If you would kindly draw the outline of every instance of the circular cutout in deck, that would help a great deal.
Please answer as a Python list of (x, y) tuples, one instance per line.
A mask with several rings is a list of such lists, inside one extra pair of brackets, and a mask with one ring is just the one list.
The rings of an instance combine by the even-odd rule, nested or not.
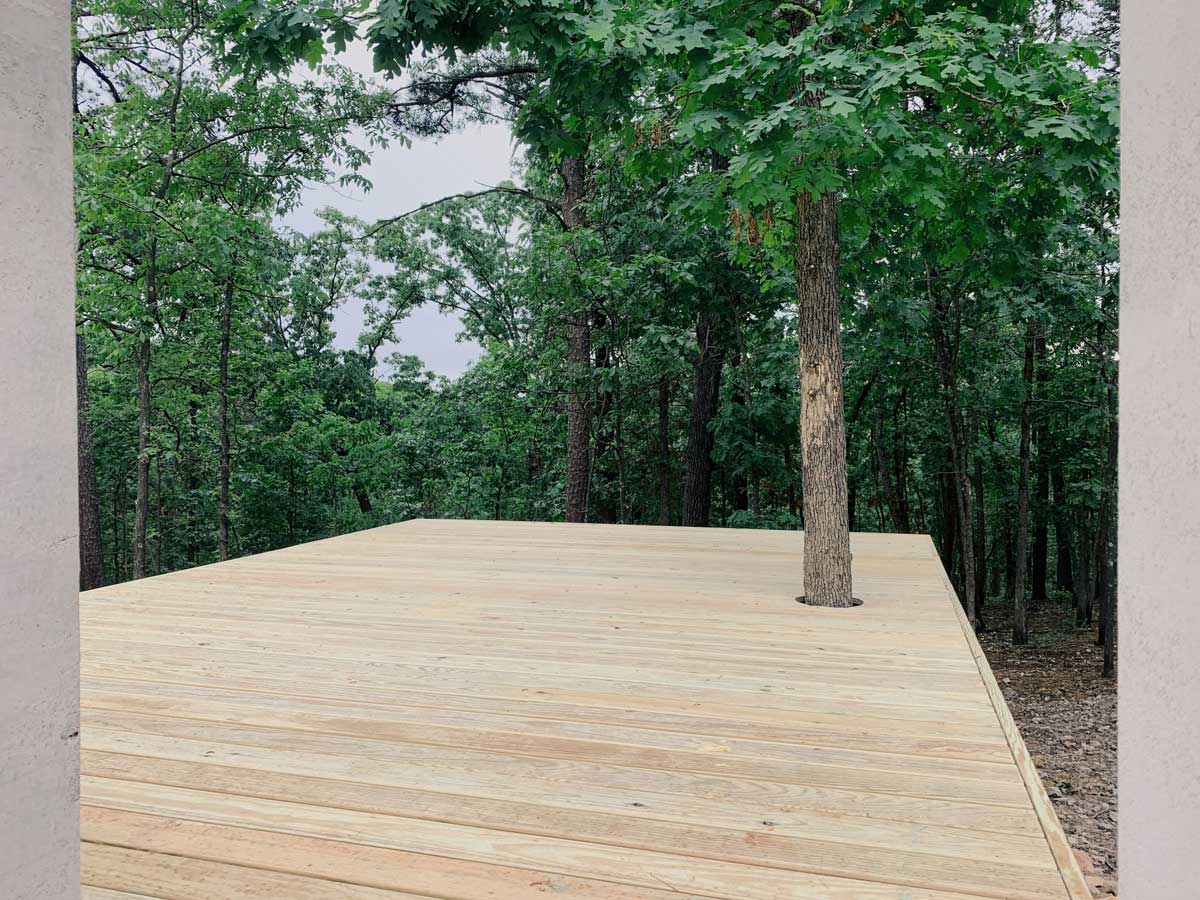
[[(834, 609), (844, 609), (862, 606), (864, 602), (862, 599), (853, 596), (849, 607), (820, 606), (813, 608)], [(804, 595), (800, 595), (795, 598), (796, 602), (806, 605), (813, 605), (808, 603)]]

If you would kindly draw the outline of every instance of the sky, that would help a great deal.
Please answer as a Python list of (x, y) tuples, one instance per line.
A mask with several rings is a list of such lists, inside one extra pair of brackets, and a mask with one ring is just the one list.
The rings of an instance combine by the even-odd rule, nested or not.
[[(394, 142), (385, 149), (373, 148), (371, 161), (361, 173), (373, 184), (369, 193), (355, 187), (344, 188), (317, 184), (305, 190), (299, 206), (284, 218), (284, 224), (306, 233), (320, 228), (317, 212), (327, 206), (370, 222), (402, 213), (442, 197), (515, 178), (511, 165), (513, 148), (510, 131), (503, 123), (469, 127), (435, 141), (414, 139), (409, 147)], [(428, 369), (449, 377), (458, 376), (482, 351), (475, 342), (458, 342), (459, 317), (442, 314), (435, 306), (427, 305), (415, 309), (397, 328), (397, 344), (384, 346), (380, 359), (395, 351), (420, 357)], [(362, 306), (347, 304), (336, 311), (333, 324), (338, 348), (354, 348), (362, 323)], [(369, 51), (361, 44), (352, 46), (337, 60), (378, 82), (400, 85), (372, 72)], [(301, 68), (296, 77), (302, 78), (310, 74)]]

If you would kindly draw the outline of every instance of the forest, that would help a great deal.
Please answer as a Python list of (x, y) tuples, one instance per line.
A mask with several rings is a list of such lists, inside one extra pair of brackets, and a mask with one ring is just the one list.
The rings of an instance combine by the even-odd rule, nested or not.
[[(850, 530), (930, 533), (972, 622), (1025, 643), (1029, 611), (1059, 603), (1103, 645), (1106, 674), (1115, 667), (1118, 246), (1118, 5), (1116, 0), (984, 0), (965, 8), (942, 0), (798, 0), (788, 4), (718, 0), (510, 0), (479, 5), (455, 0), (97, 0), (74, 7), (81, 587), (96, 587), (417, 517), (803, 529), (823, 508), (843, 508)], [(315, 182), (368, 187), (362, 171), (376, 147), (437, 139), (471, 122), (511, 126), (519, 177), (369, 222), (327, 209), (320, 228), (301, 234), (281, 221)], [(391, 352), (409, 314), (421, 304), (452, 312), (483, 353), (460, 377), (436, 376), (419, 357)], [(397, 91), (344, 65), (339, 52), (357, 40), (371, 47), (376, 70), (403, 78)], [(335, 344), (334, 313), (349, 303), (366, 310), (353, 350)]]

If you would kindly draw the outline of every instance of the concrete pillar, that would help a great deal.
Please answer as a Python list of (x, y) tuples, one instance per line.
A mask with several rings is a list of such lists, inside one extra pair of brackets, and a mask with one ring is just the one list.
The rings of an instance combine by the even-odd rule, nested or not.
[(78, 756), (79, 752), (77, 546), (74, 357), (74, 238), (71, 167), (70, 21), (68, 0), (0, 0), (0, 439), (0, 896), (8, 900), (66, 900), (79, 897)]
[(1192, 0), (1141, 0), (1123, 5), (1121, 338), (1119, 531), (1120, 759), (1120, 896), (1129, 900), (1189, 900), (1197, 896), (1196, 837), (1200, 832), (1200, 573), (1200, 299), (1200, 73), (1196, 63), (1196, 40), (1200, 33), (1200, 4)]

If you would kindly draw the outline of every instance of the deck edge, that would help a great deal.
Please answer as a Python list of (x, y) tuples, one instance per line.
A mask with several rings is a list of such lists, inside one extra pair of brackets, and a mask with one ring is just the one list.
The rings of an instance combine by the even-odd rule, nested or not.
[(1093, 900), (1093, 896), (1085, 881), (1076, 856), (1068, 841), (1031, 756), (1021, 736), (985, 654), (969, 621), (930, 538), (929, 545), (949, 602), (953, 608), (1012, 755), (1060, 874), (1069, 900)]

